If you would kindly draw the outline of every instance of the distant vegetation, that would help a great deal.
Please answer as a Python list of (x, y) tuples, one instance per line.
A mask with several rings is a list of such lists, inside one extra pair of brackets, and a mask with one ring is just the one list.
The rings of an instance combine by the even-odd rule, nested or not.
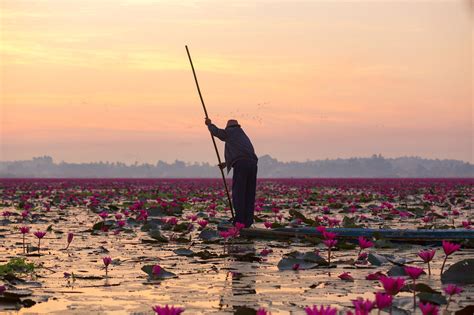
[[(404, 177), (421, 178), (438, 177), (474, 177), (474, 165), (463, 161), (453, 160), (426, 159), (418, 157), (385, 158), (378, 154), (367, 158), (332, 159), (308, 161), (304, 162), (282, 162), (267, 155), (259, 157), (259, 178), (314, 178), (318, 177), (327, 178), (355, 178), (359, 177), (374, 178), (391, 177), (395, 178)], [(176, 160), (173, 164), (159, 161), (155, 164), (133, 164), (129, 165), (119, 162), (69, 163), (63, 162), (55, 163), (52, 157), (46, 156), (20, 161), (0, 161), (0, 177), (18, 178), (23, 177), (52, 178), (56, 177), (73, 178), (204, 178), (220, 176), (217, 167), (208, 163), (187, 163)]]

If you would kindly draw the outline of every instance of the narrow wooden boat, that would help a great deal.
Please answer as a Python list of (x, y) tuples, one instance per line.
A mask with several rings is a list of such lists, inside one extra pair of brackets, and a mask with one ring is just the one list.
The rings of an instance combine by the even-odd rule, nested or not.
[[(337, 239), (356, 239), (361, 236), (368, 238), (382, 239), (399, 242), (414, 243), (439, 243), (443, 240), (460, 242), (466, 240), (474, 240), (474, 230), (466, 229), (442, 229), (435, 230), (419, 229), (392, 229), (348, 228), (327, 228), (327, 231), (337, 233)], [(322, 237), (321, 233), (317, 231), (315, 227), (300, 227), (296, 228), (286, 227), (284, 228), (267, 229), (259, 228), (245, 228), (240, 231), (241, 236), (253, 238), (286, 239), (312, 237)], [(219, 225), (217, 229), (224, 230), (230, 227), (227, 225)]]

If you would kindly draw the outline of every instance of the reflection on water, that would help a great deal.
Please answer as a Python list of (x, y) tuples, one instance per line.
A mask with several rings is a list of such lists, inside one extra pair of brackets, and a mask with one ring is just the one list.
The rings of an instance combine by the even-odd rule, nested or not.
[[(66, 208), (59, 214), (55, 209), (45, 214), (40, 222), (34, 224), (34, 230), (46, 230), (52, 223), (53, 229), (42, 241), (42, 257), (30, 256), (29, 260), (43, 267), (37, 270), (38, 279), (27, 279), (38, 282), (38, 285), (24, 284), (38, 296), (37, 305), (17, 311), (10, 311), (11, 314), (63, 314), (67, 313), (88, 314), (152, 314), (151, 306), (169, 304), (185, 307), (187, 314), (250, 314), (260, 307), (271, 310), (272, 314), (304, 314), (303, 307), (315, 304), (331, 304), (339, 308), (351, 306), (351, 300), (360, 297), (373, 299), (373, 292), (382, 290), (378, 282), (365, 280), (366, 274), (378, 271), (387, 272), (389, 267), (368, 266), (362, 270), (342, 262), (328, 274), (326, 268), (297, 271), (278, 271), (277, 264), (282, 256), (294, 250), (305, 252), (324, 248), (294, 241), (290, 243), (271, 241), (249, 241), (244, 244), (235, 244), (228, 251), (229, 257), (204, 259), (193, 257), (176, 256), (172, 250), (190, 246), (176, 243), (162, 244), (150, 244), (140, 241), (147, 234), (138, 228), (120, 235), (107, 234), (90, 235), (91, 214), (84, 208)], [(22, 240), (16, 229), (20, 224), (9, 225), (1, 241), (0, 260), (1, 264), (22, 253)], [(141, 271), (141, 266), (157, 263), (179, 277), (154, 283), (148, 283), (146, 274)], [(422, 246), (405, 246), (392, 249), (371, 249), (380, 254), (388, 253), (417, 261), (415, 265), (421, 266), (417, 254)], [(440, 249), (437, 258), (432, 264), (433, 277), (421, 276), (421, 282), (426, 283), (436, 290), (440, 291), (439, 270), (442, 262)], [(205, 250), (217, 254), (223, 254), (222, 244), (205, 244), (197, 240), (198, 230), (191, 233), (195, 242), (191, 249), (196, 252)], [(256, 255), (264, 248), (273, 248), (273, 253), (260, 262), (242, 260), (242, 255), (249, 253)], [(462, 307), (471, 304), (474, 288), (470, 285), (452, 305)], [(464, 249), (448, 258), (448, 266), (464, 258), (473, 258), (473, 250)], [(334, 261), (347, 261), (356, 255), (356, 250), (334, 251)], [(109, 267), (109, 279), (100, 278), (105, 274), (102, 262), (102, 256), (110, 256), (116, 262)], [(349, 283), (341, 281), (336, 275), (348, 270), (357, 281)], [(76, 235), (70, 247), (66, 252), (64, 232), (73, 231)], [(73, 273), (79, 277), (73, 284), (64, 278), (64, 272)], [(27, 246), (35, 246), (37, 242), (33, 237), (28, 237)], [(410, 297), (408, 292), (399, 295)]]

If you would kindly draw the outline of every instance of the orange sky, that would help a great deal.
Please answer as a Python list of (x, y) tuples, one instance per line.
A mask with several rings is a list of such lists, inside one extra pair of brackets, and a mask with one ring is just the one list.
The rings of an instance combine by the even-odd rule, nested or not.
[(360, 156), (380, 153), (387, 157), (407, 155), (460, 159), (473, 162), (472, 59), (472, 8), (469, 1), (260, 1), (60, 0), (1, 0), (1, 99), (0, 160), (25, 159), (41, 155), (51, 155), (58, 161), (95, 161), (154, 162), (158, 160), (215, 161), (213, 148), (203, 121), (203, 114), (184, 47), (189, 45), (210, 116), (221, 126), (229, 118), (237, 118), (252, 139), (258, 155), (269, 154), (283, 161)]

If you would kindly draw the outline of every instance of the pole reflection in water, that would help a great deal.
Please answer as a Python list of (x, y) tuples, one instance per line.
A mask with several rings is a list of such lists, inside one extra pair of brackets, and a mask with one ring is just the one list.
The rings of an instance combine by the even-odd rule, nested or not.
[(256, 293), (256, 272), (258, 272), (259, 264), (254, 242), (252, 240), (250, 243), (240, 244), (229, 247), (228, 273), (227, 273), (220, 301), (220, 310), (235, 314), (245, 315), (252, 314), (256, 314), (256, 311), (259, 307), (259, 302)]

